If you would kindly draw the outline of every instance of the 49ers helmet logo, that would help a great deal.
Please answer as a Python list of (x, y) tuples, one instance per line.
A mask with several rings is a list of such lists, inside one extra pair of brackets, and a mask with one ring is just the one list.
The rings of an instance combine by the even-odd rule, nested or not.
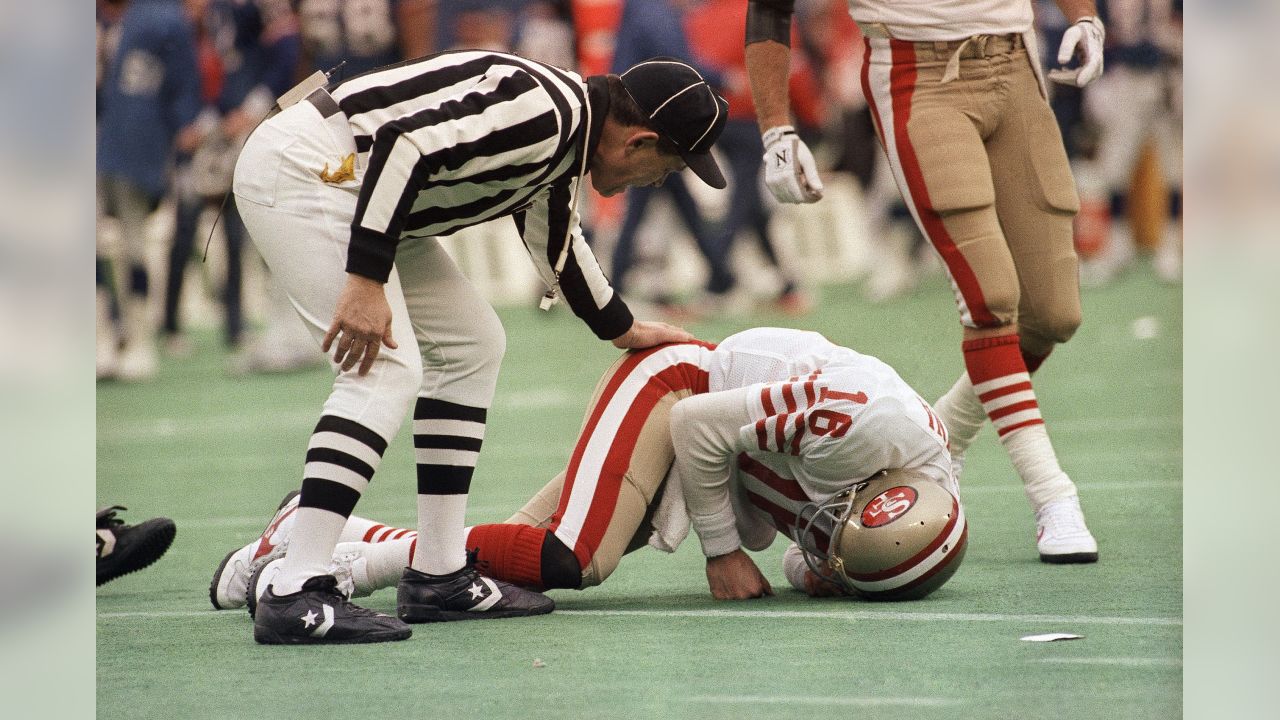
[(897, 486), (881, 493), (865, 506), (861, 514), (861, 523), (864, 527), (873, 528), (887, 525), (906, 513), (916, 502), (918, 495), (916, 490), (909, 486)]

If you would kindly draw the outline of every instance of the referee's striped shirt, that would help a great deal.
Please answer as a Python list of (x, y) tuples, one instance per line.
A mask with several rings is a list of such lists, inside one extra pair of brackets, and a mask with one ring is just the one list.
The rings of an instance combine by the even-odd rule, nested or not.
[(613, 291), (582, 236), (579, 217), (571, 208), (572, 193), (578, 183), (587, 102), (591, 108), (590, 153), (594, 152), (608, 107), (608, 93), (603, 78), (590, 78), (513, 55), (482, 51), (461, 51), (438, 54), (364, 73), (329, 88), (350, 123), (363, 176), (353, 223), (346, 270), (386, 282), (400, 238), (444, 235), (505, 215), (512, 215), (541, 276), (549, 285), (568, 230), (572, 248), (560, 278), (560, 290), (574, 312), (600, 337), (609, 340), (626, 332), (633, 320), (630, 310)]

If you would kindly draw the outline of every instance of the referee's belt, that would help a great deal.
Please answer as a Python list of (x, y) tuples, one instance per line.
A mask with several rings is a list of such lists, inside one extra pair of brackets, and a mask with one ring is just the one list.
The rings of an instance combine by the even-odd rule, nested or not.
[(317, 109), (323, 118), (327, 119), (341, 112), (340, 107), (327, 90), (327, 74), (317, 71), (280, 96), (267, 117), (271, 117), (299, 102), (307, 102)]
[(321, 116), (327, 119), (341, 113), (341, 110), (338, 104), (328, 92), (325, 88), (318, 88), (309, 94), (304, 100), (314, 106)]
[(340, 106), (327, 90), (327, 76), (322, 72), (317, 71), (280, 97), (268, 117), (272, 116), (297, 104), (306, 103), (312, 106), (321, 117), (334, 143), (343, 154), (358, 154), (353, 132), (347, 117), (341, 110)]

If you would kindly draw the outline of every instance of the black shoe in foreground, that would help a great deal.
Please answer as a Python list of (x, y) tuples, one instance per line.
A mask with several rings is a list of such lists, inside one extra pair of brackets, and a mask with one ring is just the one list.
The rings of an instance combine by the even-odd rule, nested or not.
[(116, 511), (126, 510), (121, 506), (112, 506), (96, 512), (97, 582), (99, 586), (118, 577), (147, 567), (164, 555), (174, 540), (177, 526), (169, 518), (153, 518), (134, 526), (127, 525), (116, 516)]
[(523, 589), (512, 584), (482, 576), (469, 562), (462, 569), (446, 575), (432, 576), (407, 567), (397, 586), (397, 614), (400, 619), (410, 623), (444, 622), (461, 620), (492, 619), (530, 616), (550, 613), (555, 607), (554, 601), (543, 594)]
[(260, 644), (347, 644), (395, 641), (409, 638), (412, 632), (410, 627), (396, 618), (351, 604), (338, 590), (336, 578), (330, 574), (309, 578), (298, 593), (277, 596), (269, 587), (257, 601), (254, 622), (254, 639)]

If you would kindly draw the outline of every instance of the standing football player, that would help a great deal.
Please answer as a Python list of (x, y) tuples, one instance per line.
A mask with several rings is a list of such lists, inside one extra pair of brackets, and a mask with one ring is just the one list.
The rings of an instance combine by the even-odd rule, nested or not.
[[(946, 449), (946, 431), (926, 403), (885, 362), (833, 344), (815, 332), (760, 327), (735, 334), (716, 347), (702, 343), (673, 344), (623, 355), (599, 381), (568, 466), (505, 523), (470, 527), (466, 543), (488, 575), (526, 587), (581, 589), (600, 584), (613, 572), (624, 554), (648, 545), (671, 553), (687, 535), (691, 518), (702, 537), (714, 597), (739, 600), (772, 592), (740, 545), (762, 551), (781, 531), (795, 541), (785, 557), (786, 575), (794, 586), (812, 595), (851, 594), (879, 598), (921, 597), (941, 585), (958, 569), (968, 533)], [(349, 592), (361, 595), (393, 585), (418, 551), (415, 532), (352, 516), (343, 530), (330, 569)], [(295, 500), (289, 495), (261, 537), (229, 553), (215, 573), (209, 595), (215, 608), (239, 607), (255, 599), (277, 568), (282, 546), (289, 542)], [(909, 517), (901, 523), (862, 520), (880, 511), (886, 520)]]
[[(1036, 516), (1039, 559), (1053, 564), (1097, 561), (1098, 545), (1085, 524), (1076, 487), (1059, 465), (1030, 379), (1057, 344), (1069, 340), (1081, 321), (1077, 256), (1073, 248), (1072, 219), (1080, 206), (1058, 127), (1046, 99), (1044, 79), (1036, 58), (1031, 0), (972, 0), (942, 3), (925, 0), (850, 0), (850, 13), (865, 35), (866, 54), (860, 78), (895, 179), (920, 228), (942, 257), (951, 279), (962, 323), (965, 372), (935, 406), (951, 432), (951, 454), (959, 475), (965, 451), (988, 417), (1020, 477)], [(795, 133), (788, 115), (787, 88), (792, 0), (750, 0), (746, 31), (747, 65), (765, 146), (766, 182), (780, 202), (805, 203), (820, 200), (823, 188), (811, 152)], [(1091, 0), (1056, 0), (1072, 27), (1065, 32), (1050, 80), (1082, 87), (1102, 73), (1104, 30)]]

